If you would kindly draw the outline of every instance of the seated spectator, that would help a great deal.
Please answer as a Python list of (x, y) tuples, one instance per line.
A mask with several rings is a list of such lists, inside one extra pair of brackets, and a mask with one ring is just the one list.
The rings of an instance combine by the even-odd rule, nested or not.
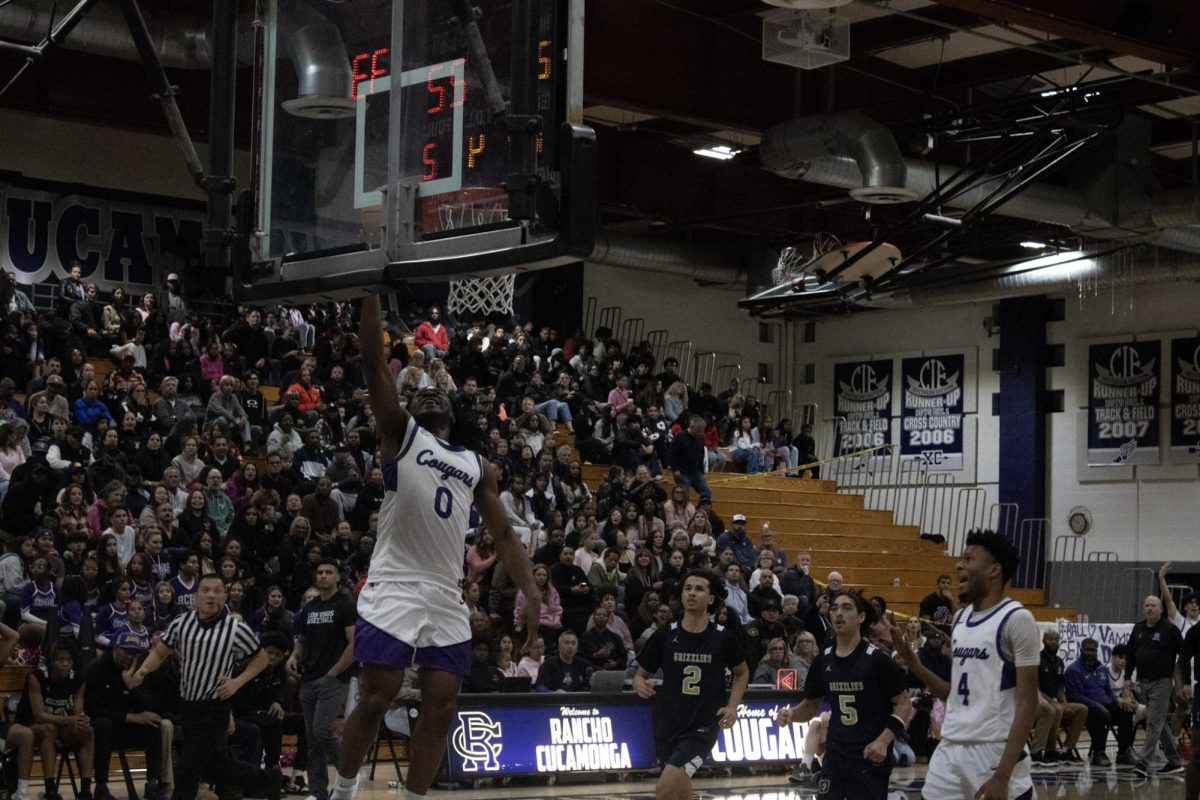
[(767, 599), (761, 605), (758, 616), (746, 625), (744, 633), (745, 637), (747, 657), (747, 662), (757, 664), (766, 653), (766, 644), (775, 637), (786, 641), (786, 632), (779, 620), (781, 605), (777, 599)]
[(441, 322), (440, 308), (433, 306), (429, 310), (429, 319), (420, 323), (415, 331), (414, 342), (415, 346), (422, 352), (424, 359), (431, 362), (435, 359), (442, 359), (450, 352), (450, 342), (448, 330)]
[[(84, 708), (85, 686), (82, 672), (76, 670), (77, 661), (72, 644), (57, 642), (51, 646), (46, 654), (43, 666), (28, 675), (17, 708), (13, 730), (20, 728), (32, 731), (33, 742), (46, 764), (55, 764), (60, 747), (75, 752), (80, 774), (80, 790), (90, 794), (94, 763), (94, 732)], [(57, 776), (45, 776), (46, 798), (57, 797)]]
[[(542, 593), (539, 617), (539, 633), (544, 637), (556, 637), (563, 624), (563, 608), (560, 602), (559, 593), (549, 579), (549, 571), (544, 565), (535, 565), (533, 569), (534, 581)], [(513, 619), (515, 632), (521, 635), (524, 631), (525, 625), (524, 611), (526, 602), (523, 592), (518, 591), (515, 599)]]
[(162, 788), (164, 746), (170, 748), (172, 724), (149, 709), (150, 699), (144, 688), (129, 690), (122, 676), (148, 649), (149, 639), (130, 632), (124, 632), (114, 637), (109, 648), (86, 669), (84, 680), (84, 706), (94, 732), (96, 783), (94, 793), (97, 798), (112, 797), (107, 788), (110, 758), (113, 748), (141, 749), (146, 755), (145, 800), (167, 800)]
[(919, 608), (919, 613), (921, 618), (941, 627), (944, 631), (948, 631), (953, 616), (958, 606), (951, 590), (951, 580), (950, 575), (938, 575), (936, 590), (921, 600)]
[[(1069, 763), (1082, 763), (1082, 759), (1075, 752), (1075, 746), (1084, 729), (1088, 710), (1085, 705), (1067, 702), (1064, 682), (1065, 666), (1058, 654), (1060, 638), (1056, 630), (1048, 629), (1043, 632), (1043, 647), (1039, 669), (1039, 710), (1036, 724), (1033, 734), (1032, 757), (1034, 764)], [(1067, 734), (1062, 751), (1058, 752), (1057, 747), (1060, 730)]]
[(627, 649), (620, 636), (608, 628), (613, 612), (602, 604), (592, 615), (588, 629), (579, 640), (579, 654), (598, 670), (625, 670), (627, 661)]
[(1092, 766), (1106, 769), (1112, 765), (1105, 752), (1109, 723), (1115, 724), (1117, 729), (1118, 765), (1132, 765), (1135, 760), (1132, 750), (1134, 738), (1132, 704), (1114, 694), (1109, 680), (1108, 667), (1098, 660), (1098, 641), (1088, 638), (1081, 643), (1079, 657), (1065, 670), (1064, 679), (1067, 702), (1082, 704), (1087, 707), (1087, 727), (1091, 741), (1089, 759)]
[(472, 637), (472, 660), (469, 674), (464, 679), (461, 691), (471, 693), (499, 693), (504, 675), (493, 663), (491, 642), (486, 635), (477, 634)]
[(535, 638), (528, 648), (523, 654), (517, 666), (517, 677), (529, 677), (532, 682), (536, 682), (541, 668), (545, 660), (545, 642), (540, 636)]
[(579, 642), (577, 634), (569, 629), (565, 629), (558, 636), (557, 654), (546, 657), (538, 672), (535, 689), (540, 692), (581, 692), (588, 690), (593, 667), (583, 659), (577, 657)]
[(765, 654), (758, 663), (751, 678), (751, 683), (775, 685), (777, 672), (782, 669), (802, 669), (800, 657), (792, 655), (785, 639), (781, 637), (777, 637), (770, 640), (767, 645)]

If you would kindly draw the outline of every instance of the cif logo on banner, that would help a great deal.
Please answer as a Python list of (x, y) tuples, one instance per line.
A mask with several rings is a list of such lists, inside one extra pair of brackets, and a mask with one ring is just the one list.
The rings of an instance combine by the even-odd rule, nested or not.
[(499, 740), (502, 733), (501, 723), (495, 721), (486, 713), (479, 711), (465, 711), (458, 714), (460, 724), (452, 739), (452, 745), (456, 753), (463, 761), (462, 768), (464, 772), (497, 771), (500, 767), (498, 757), (503, 747)]
[(861, 403), (873, 402), (880, 408), (886, 407), (890, 403), (889, 390), (889, 376), (879, 377), (871, 364), (864, 363), (856, 366), (850, 376), (849, 384), (845, 381), (839, 381), (842, 398), (850, 402)]
[(1107, 368), (1100, 364), (1095, 364), (1097, 382), (1110, 387), (1128, 387), (1142, 385), (1140, 394), (1148, 394), (1157, 389), (1157, 381), (1154, 370), (1157, 359), (1152, 358), (1146, 364), (1142, 363), (1141, 356), (1136, 347), (1129, 345), (1121, 345), (1112, 351)]
[(937, 405), (952, 406), (956, 405), (961, 395), (961, 388), (959, 384), (960, 371), (950, 373), (944, 362), (937, 358), (929, 358), (921, 365), (916, 378), (907, 376), (908, 387), (906, 391), (909, 396), (905, 402), (912, 407), (935, 404), (914, 402), (912, 398), (939, 398)]
[(1176, 358), (1179, 370), (1177, 381), (1177, 392), (1184, 394), (1200, 394), (1200, 344), (1192, 352), (1190, 364), (1185, 358)]

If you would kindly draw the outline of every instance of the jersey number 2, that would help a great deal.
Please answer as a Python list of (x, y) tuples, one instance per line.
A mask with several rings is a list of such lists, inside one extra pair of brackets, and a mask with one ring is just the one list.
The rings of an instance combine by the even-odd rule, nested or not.
[(683, 671), (683, 679), (681, 687), (681, 692), (686, 695), (700, 695), (701, 668), (695, 665), (687, 665)]
[(453, 511), (453, 497), (451, 491), (446, 487), (439, 487), (435, 493), (434, 504), (435, 513), (442, 519), (449, 519)]
[(969, 705), (969, 696), (970, 692), (968, 686), (968, 675), (965, 671), (961, 676), (957, 690), (962, 699), (962, 705), (965, 706)]

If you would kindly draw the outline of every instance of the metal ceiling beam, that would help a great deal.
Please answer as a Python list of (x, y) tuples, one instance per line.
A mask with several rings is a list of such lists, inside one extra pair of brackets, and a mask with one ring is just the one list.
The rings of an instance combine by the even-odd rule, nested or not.
[[(1196, 62), (1194, 43), (1200, 35), (1200, 19), (1192, 3), (1180, 3), (1175, 11), (1150, 2), (1124, 3), (1115, 0), (1093, 0), (1087, 3), (1076, 0), (1040, 0), (1036, 4), (1024, 0), (934, 0), (941, 5), (1001, 23), (1017, 24), (1070, 40), (1113, 51), (1175, 66), (1190, 66)], [(1140, 10), (1140, 15), (1157, 12), (1178, 15), (1179, 23), (1162, 41), (1154, 42), (1120, 30), (1131, 24)]]

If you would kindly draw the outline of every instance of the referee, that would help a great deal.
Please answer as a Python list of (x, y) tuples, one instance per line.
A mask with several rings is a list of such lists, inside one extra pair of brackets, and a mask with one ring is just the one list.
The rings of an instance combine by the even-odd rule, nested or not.
[[(269, 800), (280, 800), (281, 775), (277, 764), (265, 770), (252, 767), (228, 756), (227, 741), (232, 721), (230, 700), (240, 687), (260, 673), (268, 665), (268, 658), (250, 627), (229, 613), (225, 606), (225, 587), (219, 575), (209, 573), (200, 579), (195, 595), (195, 609), (173, 619), (157, 644), (140, 668), (131, 667), (124, 674), (125, 683), (132, 689), (138, 686), (176, 650), (182, 660), (180, 685), (182, 730), (184, 740), (181, 761), (176, 769), (173, 800), (195, 800), (200, 780), (211, 775), (221, 784), (239, 787), (246, 795), (264, 796)], [(234, 679), (231, 675), (235, 663), (253, 655), (242, 673)]]

